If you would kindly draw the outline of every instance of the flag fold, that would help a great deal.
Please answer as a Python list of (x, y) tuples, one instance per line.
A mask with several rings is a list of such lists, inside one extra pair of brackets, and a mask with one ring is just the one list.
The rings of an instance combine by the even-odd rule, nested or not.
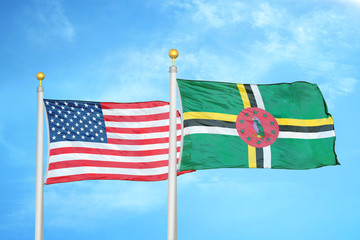
[[(48, 166), (46, 176), (46, 184), (95, 179), (114, 180), (153, 181), (164, 180), (168, 178), (169, 127), (169, 103), (161, 101), (134, 103), (119, 103), (45, 99), (44, 104), (48, 120), (49, 150)], [(177, 123), (177, 153), (179, 158), (181, 136), (181, 125), (180, 114), (178, 114)], [(185, 172), (177, 172), (181, 174)]]
[(177, 79), (183, 112), (184, 130), (183, 146), (180, 170), (187, 170), (221, 168), (264, 168), (287, 169), (308, 169), (339, 164), (334, 150), (335, 138), (333, 117), (328, 113), (325, 101), (317, 85), (305, 82), (261, 85), (187, 80)]

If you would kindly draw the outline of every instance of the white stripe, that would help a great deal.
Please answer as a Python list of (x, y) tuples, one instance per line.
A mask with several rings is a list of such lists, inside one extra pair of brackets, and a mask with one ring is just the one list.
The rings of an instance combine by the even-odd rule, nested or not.
[(236, 129), (227, 128), (219, 127), (198, 126), (197, 126), (193, 126), (189, 127), (186, 127), (184, 130), (184, 136), (191, 134), (217, 134), (228, 135), (239, 136)]
[(166, 166), (164, 167), (154, 168), (144, 169), (114, 168), (92, 167), (80, 167), (66, 168), (51, 170), (48, 173), (48, 178), (60, 177), (65, 176), (81, 174), (114, 174), (135, 175), (139, 176), (150, 175), (158, 175), (163, 174), (168, 172), (168, 167)]
[(103, 115), (122, 116), (130, 116), (149, 115), (169, 112), (169, 105), (165, 105), (165, 106), (154, 107), (150, 108), (132, 109), (102, 109), (103, 113)]
[(264, 163), (263, 167), (266, 168), (271, 168), (271, 147), (269, 146), (263, 148)]
[(330, 130), (332, 131), (320, 132), (308, 133), (296, 132), (292, 132), (280, 131), (279, 134), (278, 138), (284, 138), (303, 139), (317, 139), (333, 137), (335, 136), (335, 134), (334, 130)]
[[(116, 133), (107, 133), (107, 137), (113, 139), (129, 139), (127, 140), (139, 139), (146, 140), (144, 139), (162, 138), (169, 137), (169, 132), (156, 132), (158, 133), (153, 133), (135, 134)], [(181, 136), (181, 130), (177, 130), (177, 136)]]
[[(63, 154), (51, 156), (50, 155), (49, 162), (50, 163), (75, 160), (86, 160), (103, 161), (124, 162), (138, 162), (136, 163), (145, 162), (154, 162), (159, 161), (168, 160), (169, 157), (168, 154), (155, 155), (151, 156), (140, 156), (136, 157), (132, 156), (120, 156), (104, 155), (98, 154), (76, 153), (69, 153), (67, 154)], [(179, 151), (177, 154), (178, 158), (179, 156)]]
[[(169, 143), (152, 144), (142, 145), (124, 145), (118, 144), (96, 143), (87, 142), (73, 141), (59, 141), (61, 142), (56, 142), (50, 143), (49, 148), (52, 149), (68, 147), (79, 147), (88, 148), (109, 149), (114, 150), (135, 151), (152, 150), (157, 149), (168, 149), (169, 147)], [(177, 141), (177, 146), (180, 146), (180, 141)]]
[[(163, 120), (148, 121), (140, 122), (117, 122), (105, 121), (105, 126), (108, 127), (127, 128), (145, 128), (152, 127), (169, 126), (169, 119), (167, 119)], [(178, 125), (180, 122), (181, 124), (181, 121), (179, 117), (177, 120)]]
[(256, 101), (257, 105), (258, 108), (266, 110), (265, 109), (265, 108), (263, 100), (257, 85), (251, 84), (250, 85), (252, 90)]

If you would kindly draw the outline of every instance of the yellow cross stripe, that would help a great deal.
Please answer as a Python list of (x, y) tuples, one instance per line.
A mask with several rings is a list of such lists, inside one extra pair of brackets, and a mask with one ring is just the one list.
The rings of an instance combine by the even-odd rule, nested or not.
[(300, 126), (316, 126), (329, 125), (333, 125), (334, 123), (333, 118), (331, 117), (327, 118), (317, 119), (307, 119), (309, 120), (297, 119), (280, 118), (276, 118), (276, 122), (277, 121), (279, 125), (283, 125)]
[(249, 145), (248, 146), (248, 160), (249, 168), (257, 168), (256, 159), (256, 148)]
[(226, 114), (221, 113), (205, 112), (185, 112), (183, 116), (184, 120), (193, 119), (201, 119), (218, 120), (223, 121), (236, 122), (237, 116), (238, 115)]
[(245, 88), (243, 84), (237, 84), (244, 106), (244, 110), (245, 108), (249, 108), (251, 107), (249, 99)]

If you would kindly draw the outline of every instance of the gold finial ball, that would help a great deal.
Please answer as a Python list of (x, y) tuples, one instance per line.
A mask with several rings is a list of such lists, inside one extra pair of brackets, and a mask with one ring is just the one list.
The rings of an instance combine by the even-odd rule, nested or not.
[(173, 59), (176, 59), (177, 58), (179, 54), (177, 50), (175, 49), (171, 49), (169, 52), (169, 57)]
[(38, 72), (36, 76), (36, 78), (40, 81), (41, 81), (45, 78), (45, 74), (42, 72)]

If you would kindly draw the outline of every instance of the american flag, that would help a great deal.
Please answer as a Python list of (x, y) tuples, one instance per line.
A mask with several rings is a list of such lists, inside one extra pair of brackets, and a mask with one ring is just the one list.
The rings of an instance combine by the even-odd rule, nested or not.
[[(46, 184), (95, 179), (143, 181), (153, 181), (164, 180), (168, 178), (169, 126), (169, 103), (161, 101), (134, 103), (120, 103), (65, 100), (57, 100), (43, 99), (47, 115), (49, 139), (49, 151), (48, 166), (46, 176)], [(177, 154), (179, 159), (181, 137), (181, 125), (179, 112), (177, 118)], [(179, 175), (186, 172), (178, 172)]]

